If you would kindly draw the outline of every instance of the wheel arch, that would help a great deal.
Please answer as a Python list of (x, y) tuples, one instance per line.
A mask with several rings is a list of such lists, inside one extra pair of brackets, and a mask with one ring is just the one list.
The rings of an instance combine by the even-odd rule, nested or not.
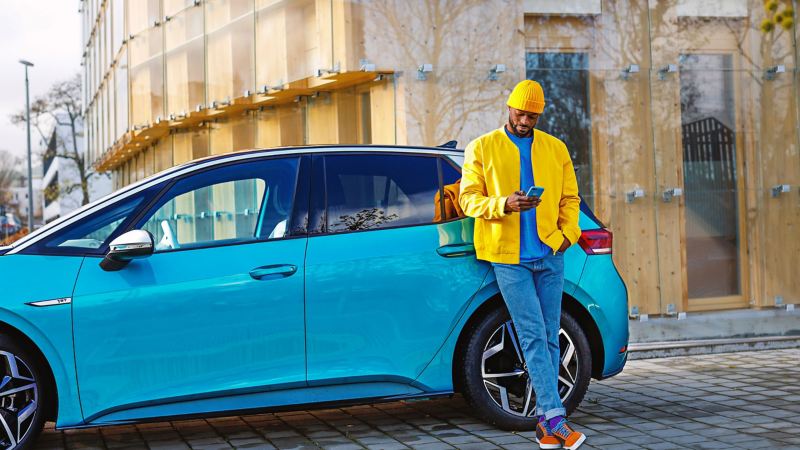
[(461, 377), (458, 376), (461, 369), (455, 361), (460, 361), (458, 357), (463, 351), (468, 339), (469, 333), (476, 325), (481, 320), (492, 311), (496, 309), (505, 307), (501, 294), (498, 292), (489, 297), (479, 306), (473, 312), (461, 329), (456, 343), (452, 360), (455, 364), (452, 364), (452, 376), (454, 392), (462, 392)]
[(592, 358), (592, 378), (598, 379), (602, 378), (602, 373), (604, 368), (605, 352), (602, 335), (595, 321), (585, 306), (572, 296), (565, 293), (563, 296), (562, 306), (562, 310), (570, 314), (578, 323), (585, 334), (589, 345)]
[(42, 351), (35, 342), (19, 329), (4, 321), (0, 320), (0, 333), (8, 336), (25, 348), (35, 360), (34, 362), (42, 372), (46, 391), (49, 395), (45, 395), (45, 416), (46, 420), (56, 421), (58, 411), (58, 392), (52, 367)]
[[(575, 298), (565, 292), (562, 298), (562, 310), (570, 314), (578, 323), (586, 335), (592, 358), (592, 378), (601, 378), (604, 365), (604, 350), (602, 336), (597, 325), (587, 309)], [(460, 359), (456, 357), (463, 352), (470, 330), (490, 312), (498, 308), (506, 308), (501, 294), (497, 292), (485, 300), (470, 316), (461, 330), (455, 347), (452, 361), (456, 362)], [(462, 388), (458, 374), (461, 369), (457, 364), (452, 364), (452, 376), (454, 392), (461, 392)]]

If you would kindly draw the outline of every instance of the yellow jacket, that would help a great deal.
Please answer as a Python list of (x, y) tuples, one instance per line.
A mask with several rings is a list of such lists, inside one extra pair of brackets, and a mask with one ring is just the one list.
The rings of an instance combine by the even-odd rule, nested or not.
[[(462, 175), (459, 202), (465, 214), (475, 218), (474, 244), (478, 258), (497, 263), (518, 264), (520, 252), (520, 214), (504, 213), (507, 196), (520, 189), (520, 160), (518, 148), (508, 137), (502, 127), (476, 138), (466, 147)], [(571, 159), (565, 144), (558, 139), (535, 128), (532, 149), (532, 161), (535, 184), (545, 188), (536, 214), (538, 235), (542, 242), (552, 248), (555, 253), (561, 245), (565, 236), (573, 244), (578, 241), (581, 231), (578, 224), (580, 203), (576, 178)]]

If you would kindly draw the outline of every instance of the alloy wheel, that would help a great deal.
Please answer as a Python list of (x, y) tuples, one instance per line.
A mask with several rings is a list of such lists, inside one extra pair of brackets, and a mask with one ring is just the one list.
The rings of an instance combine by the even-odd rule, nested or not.
[(17, 356), (9, 352), (0, 351), (0, 398), (0, 449), (14, 449), (26, 436), (30, 432), (35, 420), (35, 414), (38, 407), (38, 387), (33, 373), (28, 364)]
[[(492, 333), (483, 350), (481, 365), (481, 370), (484, 386), (495, 403), (505, 411), (516, 416), (529, 417), (535, 413), (535, 397), (512, 321), (508, 320), (502, 324)], [(574, 390), (578, 375), (579, 363), (575, 345), (571, 337), (562, 329), (559, 333), (560, 349), (560, 363), (558, 381), (559, 394), (563, 403)]]

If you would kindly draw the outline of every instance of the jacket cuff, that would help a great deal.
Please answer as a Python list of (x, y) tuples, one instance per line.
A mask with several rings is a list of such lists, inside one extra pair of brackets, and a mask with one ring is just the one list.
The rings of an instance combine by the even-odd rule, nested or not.
[(497, 217), (503, 217), (509, 214), (505, 212), (505, 208), (507, 201), (507, 196), (503, 196), (498, 198), (497, 207)]

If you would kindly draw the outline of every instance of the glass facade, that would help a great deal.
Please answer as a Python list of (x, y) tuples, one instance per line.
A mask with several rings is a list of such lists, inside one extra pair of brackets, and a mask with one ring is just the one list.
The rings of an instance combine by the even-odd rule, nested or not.
[(565, 141), (573, 157), (583, 198), (614, 233), (614, 258), (629, 288), (630, 303), (642, 313), (655, 314), (800, 303), (800, 278), (796, 277), (792, 256), (800, 253), (800, 239), (791, 238), (800, 220), (800, 146), (797, 1), (740, 0), (571, 1), (549, 10), (556, 2), (486, 0), (449, 3), (437, 0), (84, 0), (83, 6), (88, 149), (97, 168), (112, 171), (118, 188), (155, 171), (199, 157), (255, 147), (334, 143), (434, 145), (457, 139), (460, 145), (506, 122), (506, 96), (521, 78), (541, 81), (548, 102), (538, 128)]

